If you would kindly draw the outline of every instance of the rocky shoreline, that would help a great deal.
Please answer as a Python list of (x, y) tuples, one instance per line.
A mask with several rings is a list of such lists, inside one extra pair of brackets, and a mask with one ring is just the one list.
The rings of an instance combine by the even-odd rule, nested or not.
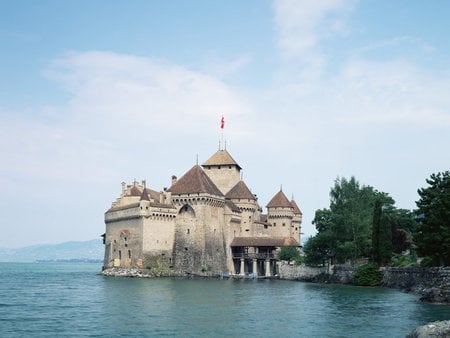
[(416, 329), (406, 336), (406, 338), (413, 338), (444, 337), (450, 337), (450, 320), (445, 321), (438, 321), (434, 322), (421, 326), (417, 327)]

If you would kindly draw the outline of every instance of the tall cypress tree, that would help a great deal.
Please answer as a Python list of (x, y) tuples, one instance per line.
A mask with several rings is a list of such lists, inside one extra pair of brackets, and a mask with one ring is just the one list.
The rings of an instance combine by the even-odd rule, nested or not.
[(380, 231), (381, 221), (382, 209), (382, 205), (381, 200), (377, 199), (374, 204), (374, 208), (372, 228), (372, 258), (375, 263), (379, 265), (381, 264), (380, 249)]
[(374, 204), (374, 208), (372, 230), (372, 257), (375, 263), (379, 265), (384, 265), (390, 262), (392, 255), (393, 250), (392, 241), (392, 231), (391, 226), (392, 220), (389, 211), (385, 212), (383, 210), (383, 205), (382, 201), (378, 198)]

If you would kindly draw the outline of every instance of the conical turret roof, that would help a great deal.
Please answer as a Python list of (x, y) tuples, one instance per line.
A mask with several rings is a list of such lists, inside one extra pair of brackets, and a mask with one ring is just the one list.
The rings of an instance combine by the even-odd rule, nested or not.
[(224, 196), (228, 199), (247, 199), (256, 200), (255, 196), (253, 195), (247, 186), (244, 182), (244, 181), (241, 180)]
[(144, 188), (140, 198), (140, 200), (143, 200), (150, 201), (150, 199), (148, 194), (147, 189)]
[(292, 199), (290, 203), (294, 210), (294, 214), (298, 214), (302, 215), (302, 213), (300, 209), (294, 199)]
[(288, 199), (281, 189), (270, 201), (267, 205), (266, 207), (269, 208), (279, 207), (286, 208), (293, 208), (293, 207)]
[(222, 196), (223, 195), (211, 179), (210, 179), (199, 165), (196, 165), (193, 167), (172, 185), (169, 190), (173, 194), (203, 193), (208, 193), (213, 195)]
[(202, 164), (203, 167), (208, 166), (236, 165), (240, 170), (241, 168), (228, 152), (227, 150), (223, 149), (219, 150), (209, 158), (206, 162)]

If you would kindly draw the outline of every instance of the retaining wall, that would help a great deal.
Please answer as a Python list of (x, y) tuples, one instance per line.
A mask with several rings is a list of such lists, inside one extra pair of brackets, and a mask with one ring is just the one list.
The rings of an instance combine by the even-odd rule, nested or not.
[(382, 286), (393, 288), (408, 292), (413, 292), (418, 294), (421, 296), (421, 300), (435, 302), (450, 303), (450, 267), (437, 267), (435, 268), (384, 268), (383, 275)]

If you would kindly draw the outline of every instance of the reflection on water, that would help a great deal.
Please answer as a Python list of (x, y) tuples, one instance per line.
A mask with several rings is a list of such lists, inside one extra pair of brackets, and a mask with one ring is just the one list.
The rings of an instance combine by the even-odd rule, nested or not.
[(0, 263), (0, 336), (52, 336), (82, 335), (103, 337), (122, 336), (267, 336), (340, 337), (402, 337), (417, 326), (430, 321), (450, 319), (450, 306), (421, 304), (416, 296), (387, 289), (354, 287), (337, 285), (323, 285), (274, 280), (259, 280), (177, 279), (164, 278), (154, 279), (108, 278), (96, 274), (99, 268), (96, 264), (22, 264)]

